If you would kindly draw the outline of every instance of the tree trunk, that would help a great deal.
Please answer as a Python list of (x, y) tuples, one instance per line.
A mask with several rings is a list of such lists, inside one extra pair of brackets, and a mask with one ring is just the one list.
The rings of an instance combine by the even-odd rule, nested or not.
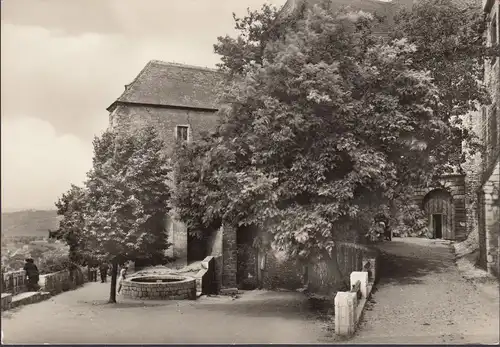
[(112, 264), (111, 275), (111, 281), (110, 292), (109, 303), (116, 303), (116, 288), (117, 282), (118, 268), (118, 264), (115, 260)]

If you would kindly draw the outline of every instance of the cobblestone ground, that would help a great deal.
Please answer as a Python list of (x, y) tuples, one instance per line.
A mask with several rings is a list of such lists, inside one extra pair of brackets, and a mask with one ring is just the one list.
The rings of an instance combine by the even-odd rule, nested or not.
[(2, 327), (5, 343), (27, 344), (32, 343), (101, 343), (105, 344), (118, 343), (311, 343), (327, 342), (328, 331), (324, 323), (312, 316), (302, 294), (291, 292), (276, 292), (258, 291), (246, 292), (239, 298), (234, 300), (229, 297), (203, 297), (195, 301), (150, 301), (144, 303), (120, 300), (117, 305), (106, 304), (110, 284), (88, 283), (83, 288), (56, 296), (46, 301), (2, 313)]
[(367, 308), (357, 334), (349, 343), (371, 344), (390, 343), (440, 344), (445, 343), (461, 344), (468, 343), (499, 343), (499, 303), (498, 284), (489, 283), (475, 284), (463, 278), (454, 263), (454, 257), (449, 242), (416, 238), (396, 238), (391, 242), (386, 242), (380, 248), (390, 256), (384, 256), (382, 262), (381, 279)]

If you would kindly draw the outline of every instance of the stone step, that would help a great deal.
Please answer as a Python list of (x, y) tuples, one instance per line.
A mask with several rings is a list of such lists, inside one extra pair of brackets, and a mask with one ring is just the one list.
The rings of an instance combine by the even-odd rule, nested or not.
[(2, 293), (1, 296), (1, 310), (8, 310), (12, 301), (12, 297), (13, 297), (11, 293)]
[(38, 292), (40, 291), (35, 292), (31, 291), (33, 292), (26, 292), (18, 294), (12, 297), (12, 300), (10, 304), (10, 308), (13, 308), (29, 304), (31, 304), (36, 303), (47, 299), (52, 295), (48, 292)]

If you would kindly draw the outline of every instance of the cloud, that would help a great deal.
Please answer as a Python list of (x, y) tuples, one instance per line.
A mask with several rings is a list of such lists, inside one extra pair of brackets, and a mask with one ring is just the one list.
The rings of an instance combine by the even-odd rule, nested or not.
[[(265, 0), (236, 1), (232, 0), (186, 0), (182, 1), (154, 0), (94, 0), (71, 1), (67, 0), (2, 0), (1, 46), (2, 168), (2, 207), (23, 208), (52, 207), (54, 202), (70, 185), (82, 179), (90, 166), (93, 136), (102, 132), (108, 124), (107, 108), (123, 91), (125, 85), (131, 82), (149, 60), (154, 59), (203, 66), (214, 67), (220, 58), (212, 52), (217, 36), (234, 33), (232, 11), (242, 16), (247, 8), (258, 9)], [(285, 0), (270, 0), (277, 6), (284, 4)]]
[(69, 189), (71, 183), (81, 184), (85, 178), (86, 172), (91, 168), (92, 154), (92, 143), (84, 142), (74, 135), (69, 134), (57, 135), (55, 129), (49, 122), (34, 118), (20, 117), (1, 121), (1, 165), (2, 187), (1, 192), (2, 208), (54, 208), (54, 203), (60, 195)]

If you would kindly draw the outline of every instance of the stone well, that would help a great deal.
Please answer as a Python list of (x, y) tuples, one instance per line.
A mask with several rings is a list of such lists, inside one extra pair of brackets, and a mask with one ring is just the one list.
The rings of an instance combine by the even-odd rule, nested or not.
[(192, 300), (196, 300), (196, 282), (194, 278), (170, 275), (153, 275), (149, 276), (138, 276), (125, 279), (122, 283), (122, 293), (125, 298), (144, 300), (183, 300), (187, 299)]

